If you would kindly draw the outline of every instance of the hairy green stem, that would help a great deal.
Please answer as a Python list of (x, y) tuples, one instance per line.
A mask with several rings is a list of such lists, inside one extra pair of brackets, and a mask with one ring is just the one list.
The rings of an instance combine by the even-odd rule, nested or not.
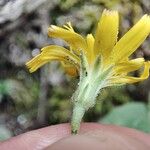
[(77, 134), (80, 127), (80, 124), (84, 115), (85, 111), (85, 110), (82, 106), (78, 105), (75, 105), (73, 109), (72, 119), (71, 124), (71, 133), (73, 134)]

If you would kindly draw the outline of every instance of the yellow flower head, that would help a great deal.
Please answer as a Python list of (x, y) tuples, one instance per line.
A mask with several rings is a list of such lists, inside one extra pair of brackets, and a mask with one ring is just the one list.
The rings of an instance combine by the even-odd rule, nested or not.
[[(94, 106), (97, 96), (102, 88), (109, 86), (118, 85), (128, 83), (133, 83), (144, 80), (149, 77), (150, 62), (145, 62), (144, 58), (130, 59), (130, 55), (138, 48), (150, 33), (150, 18), (148, 15), (144, 15), (120, 40), (117, 40), (118, 35), (119, 17), (117, 11), (112, 11), (104, 10), (100, 19), (98, 23), (96, 32), (95, 36), (89, 34), (85, 37), (82, 36), (75, 32), (72, 27), (70, 22), (62, 27), (51, 25), (48, 30), (48, 34), (50, 37), (63, 39), (68, 45), (69, 49), (60, 46), (52, 45), (42, 48), (41, 53), (31, 60), (26, 64), (32, 73), (33, 72), (43, 65), (52, 60), (59, 60), (67, 72), (67, 73), (73, 76), (80, 75), (80, 80), (77, 89), (73, 95), (72, 99), (74, 103), (74, 107), (73, 112), (71, 125), (72, 133), (77, 133), (79, 129), (81, 120), (86, 110)], [(139, 77), (133, 77), (128, 75), (128, 73), (141, 69), (142, 67), (143, 71)]]
[[(98, 24), (95, 36), (89, 34), (85, 37), (82, 36), (75, 32), (72, 27), (70, 22), (63, 26), (64, 27), (59, 27), (52, 25), (49, 27), (48, 32), (49, 37), (60, 38), (67, 42), (69, 46), (69, 49), (59, 46), (53, 45), (47, 46), (41, 49), (41, 53), (34, 58), (25, 64), (30, 70), (30, 72), (35, 72), (38, 68), (52, 60), (57, 60), (61, 62), (68, 74), (75, 76), (80, 72), (81, 62), (80, 54), (82, 53), (86, 57), (88, 65), (88, 70), (91, 70), (98, 56), (102, 57), (101, 58), (101, 67), (100, 65), (101, 72), (113, 65), (111, 75), (108, 80), (110, 85), (114, 85), (128, 83), (132, 83), (140, 81), (145, 79), (149, 77), (149, 72), (150, 62), (145, 62), (143, 58), (139, 58), (130, 60), (129, 57), (142, 43), (150, 33), (150, 18), (148, 15), (144, 15), (121, 39), (117, 41), (118, 34), (119, 18), (117, 11), (112, 11), (104, 10)], [(144, 67), (143, 74), (139, 77), (131, 77), (126, 74), (141, 68)]]

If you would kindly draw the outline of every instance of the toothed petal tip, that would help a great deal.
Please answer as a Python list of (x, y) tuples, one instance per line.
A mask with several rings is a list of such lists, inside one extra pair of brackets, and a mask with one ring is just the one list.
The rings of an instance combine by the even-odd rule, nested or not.
[(114, 10), (110, 10), (104, 9), (103, 13), (106, 15), (114, 15), (118, 14), (118, 11)]

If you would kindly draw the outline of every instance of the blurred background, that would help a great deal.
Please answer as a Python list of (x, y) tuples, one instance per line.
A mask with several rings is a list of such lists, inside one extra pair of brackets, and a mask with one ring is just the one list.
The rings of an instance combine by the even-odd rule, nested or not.
[[(50, 44), (63, 45), (63, 41), (56, 39), (50, 39), (47, 35), (47, 29), (50, 24), (61, 25), (65, 24), (67, 21), (71, 21), (76, 31), (82, 33), (83, 35), (94, 31), (100, 16), (104, 8), (118, 10), (120, 14), (120, 20), (119, 39), (144, 13), (150, 13), (150, 0), (65, 0), (0, 0), (0, 140), (4, 140), (17, 135), (28, 131), (46, 126), (70, 121), (72, 106), (71, 97), (77, 85), (78, 79), (67, 76), (57, 61), (46, 65), (31, 75), (26, 68), (25, 63), (40, 52), (40, 48)], [(115, 124), (134, 128), (146, 132), (150, 132), (150, 79), (140, 83), (124, 86), (104, 89), (98, 97), (96, 106), (88, 111), (84, 117), (84, 121)], [(150, 39), (147, 39), (141, 47), (134, 53), (133, 57), (143, 57), (150, 60)], [(138, 76), (140, 72), (135, 72), (134, 75)]]

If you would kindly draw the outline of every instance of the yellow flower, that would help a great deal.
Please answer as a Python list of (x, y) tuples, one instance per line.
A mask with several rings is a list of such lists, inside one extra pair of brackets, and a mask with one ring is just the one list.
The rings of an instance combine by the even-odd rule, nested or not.
[[(118, 35), (119, 17), (117, 11), (112, 11), (104, 10), (98, 24), (95, 36), (89, 34), (85, 37), (82, 36), (75, 32), (72, 27), (70, 22), (62, 27), (51, 25), (48, 30), (48, 34), (50, 37), (63, 39), (68, 45), (68, 49), (60, 46), (52, 45), (42, 48), (41, 53), (31, 60), (26, 64), (30, 71), (30, 72), (34, 72), (43, 65), (48, 62), (52, 60), (59, 60), (67, 72), (67, 73), (73, 76), (80, 75), (80, 80), (77, 89), (72, 97), (74, 104), (73, 114), (72, 119), (72, 133), (77, 133), (79, 129), (81, 120), (84, 114), (89, 108), (94, 106), (96, 98), (102, 88), (109, 86), (138, 82), (147, 79), (149, 76), (150, 61), (145, 62), (144, 58), (139, 58), (133, 59), (129, 58), (132, 53), (139, 47), (150, 33), (150, 18), (148, 15), (144, 15), (120, 40), (117, 40)], [(139, 77), (134, 77), (129, 75), (129, 73), (140, 69), (143, 69), (143, 71)]]
[[(63, 26), (63, 28), (51, 25), (48, 30), (48, 36), (55, 38), (60, 38), (67, 42), (69, 49), (64, 48), (60, 46), (53, 45), (47, 46), (41, 49), (41, 53), (31, 60), (26, 64), (32, 73), (33, 72), (46, 63), (52, 60), (56, 60), (60, 61), (66, 70), (68, 74), (74, 76), (78, 74), (80, 69), (80, 56), (81, 50), (88, 60), (89, 69), (91, 69), (98, 55), (101, 57), (101, 71), (107, 68), (112, 65), (113, 67), (113, 71), (111, 77), (107, 80), (109, 80), (109, 85), (113, 85), (138, 82), (145, 79), (149, 77), (149, 72), (150, 62), (145, 62), (143, 58), (139, 58), (130, 60), (129, 57), (143, 42), (150, 33), (150, 18), (148, 15), (144, 15), (117, 43), (119, 21), (118, 12), (112, 11), (104, 10), (101, 17), (97, 27), (96, 33), (94, 38), (92, 34), (89, 34), (85, 37), (83, 37), (74, 31), (72, 27), (70, 22)], [(144, 71), (140, 77), (133, 77), (126, 75), (129, 73), (136, 70), (140, 69), (140, 68), (144, 67)]]

